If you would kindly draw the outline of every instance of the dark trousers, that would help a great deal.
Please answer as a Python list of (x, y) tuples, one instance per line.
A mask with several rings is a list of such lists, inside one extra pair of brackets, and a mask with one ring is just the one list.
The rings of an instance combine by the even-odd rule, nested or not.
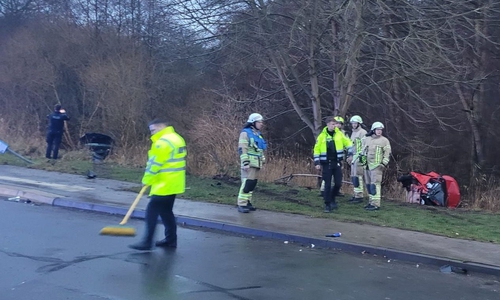
[[(328, 205), (332, 202), (334, 203), (336, 202), (335, 198), (339, 191), (341, 187), (342, 181), (342, 170), (340, 165), (336, 163), (329, 164), (322, 164), (322, 179), (325, 184), (324, 195), (324, 203)], [(332, 189), (332, 176), (334, 180), (334, 185)]]
[(144, 240), (148, 243), (152, 243), (158, 221), (158, 217), (159, 215), (165, 228), (165, 237), (167, 241), (173, 243), (177, 241), (177, 236), (176, 232), (177, 230), (176, 221), (175, 217), (173, 213), (173, 207), (175, 200), (176, 195), (172, 195), (162, 196), (152, 195), (147, 206), (145, 219), (146, 223), (146, 232)]
[[(47, 134), (46, 141), (47, 143), (46, 158), (50, 158), (57, 159), (58, 157), (58, 153), (62, 138), (62, 132), (50, 132)], [(52, 152), (53, 150), (53, 156), (51, 156)]]

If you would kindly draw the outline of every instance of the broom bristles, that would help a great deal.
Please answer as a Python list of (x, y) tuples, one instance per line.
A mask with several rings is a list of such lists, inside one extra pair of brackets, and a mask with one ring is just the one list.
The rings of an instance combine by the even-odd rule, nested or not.
[(134, 228), (130, 227), (116, 227), (110, 226), (108, 227), (104, 227), (100, 232), (101, 235), (106, 235), (125, 236), (135, 236), (136, 232)]

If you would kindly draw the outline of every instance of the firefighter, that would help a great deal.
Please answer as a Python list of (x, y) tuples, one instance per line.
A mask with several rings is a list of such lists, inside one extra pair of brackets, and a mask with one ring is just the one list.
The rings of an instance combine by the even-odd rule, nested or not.
[(348, 201), (351, 203), (362, 203), (364, 195), (364, 184), (363, 180), (364, 172), (363, 167), (359, 163), (359, 156), (362, 150), (362, 140), (366, 135), (367, 133), (365, 129), (363, 129), (361, 125), (363, 122), (362, 118), (358, 114), (351, 117), (350, 121), (352, 128), (352, 133), (350, 137), (353, 144), (353, 150), (354, 154), (353, 161), (351, 165), (351, 179), (353, 186), (353, 197)]
[[(327, 117), (326, 120), (327, 125), (318, 136), (314, 148), (314, 162), (317, 170), (322, 169), (322, 177), (325, 186), (324, 191), (324, 199), (325, 207), (324, 212), (329, 213), (333, 209), (337, 209), (336, 197), (340, 188), (342, 180), (342, 174), (341, 163), (344, 158), (344, 150), (347, 149), (348, 156), (347, 160), (348, 164), (352, 162), (352, 143), (339, 128), (341, 117)], [(332, 178), (334, 181), (334, 186), (332, 189)]]
[(365, 206), (366, 210), (371, 211), (380, 210), (381, 192), (381, 185), (383, 174), (388, 165), (391, 152), (391, 146), (389, 140), (381, 134), (383, 134), (384, 125), (380, 122), (374, 122), (371, 127), (371, 131), (367, 133), (367, 137), (363, 139), (362, 154), (359, 159), (365, 170), (366, 187), (369, 194), (369, 204)]
[(267, 148), (267, 144), (262, 136), (260, 131), (263, 125), (263, 115), (256, 113), (252, 113), (249, 117), (245, 126), (241, 132), (239, 137), (238, 150), (240, 156), (241, 166), (241, 185), (237, 201), (238, 207), (238, 211), (242, 213), (246, 213), (257, 210), (256, 209), (251, 202), (253, 191), (257, 185), (258, 175), (265, 161), (265, 157), (264, 152)]

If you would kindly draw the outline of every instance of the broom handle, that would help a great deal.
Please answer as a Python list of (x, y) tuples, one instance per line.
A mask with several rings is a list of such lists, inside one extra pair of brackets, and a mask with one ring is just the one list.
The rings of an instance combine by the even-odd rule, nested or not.
[(143, 195), (146, 190), (149, 186), (145, 185), (145, 187), (144, 185), (134, 201), (123, 219), (119, 224), (122, 225), (126, 224), (128, 220), (138, 203), (140, 199)]

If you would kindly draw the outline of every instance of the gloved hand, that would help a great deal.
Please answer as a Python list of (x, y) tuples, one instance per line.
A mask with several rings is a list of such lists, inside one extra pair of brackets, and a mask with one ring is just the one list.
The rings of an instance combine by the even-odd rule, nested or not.
[(365, 166), (367, 162), (366, 157), (365, 155), (360, 155), (358, 160), (360, 165), (364, 166), (364, 164)]
[(245, 165), (241, 168), (244, 170), (249, 170), (250, 166), (249, 165)]
[(317, 165), (314, 167), (318, 170), (320, 170), (321, 169), (321, 165)]
[(351, 164), (353, 160), (353, 158), (354, 157), (351, 156), (347, 157), (346, 162), (349, 164)]

